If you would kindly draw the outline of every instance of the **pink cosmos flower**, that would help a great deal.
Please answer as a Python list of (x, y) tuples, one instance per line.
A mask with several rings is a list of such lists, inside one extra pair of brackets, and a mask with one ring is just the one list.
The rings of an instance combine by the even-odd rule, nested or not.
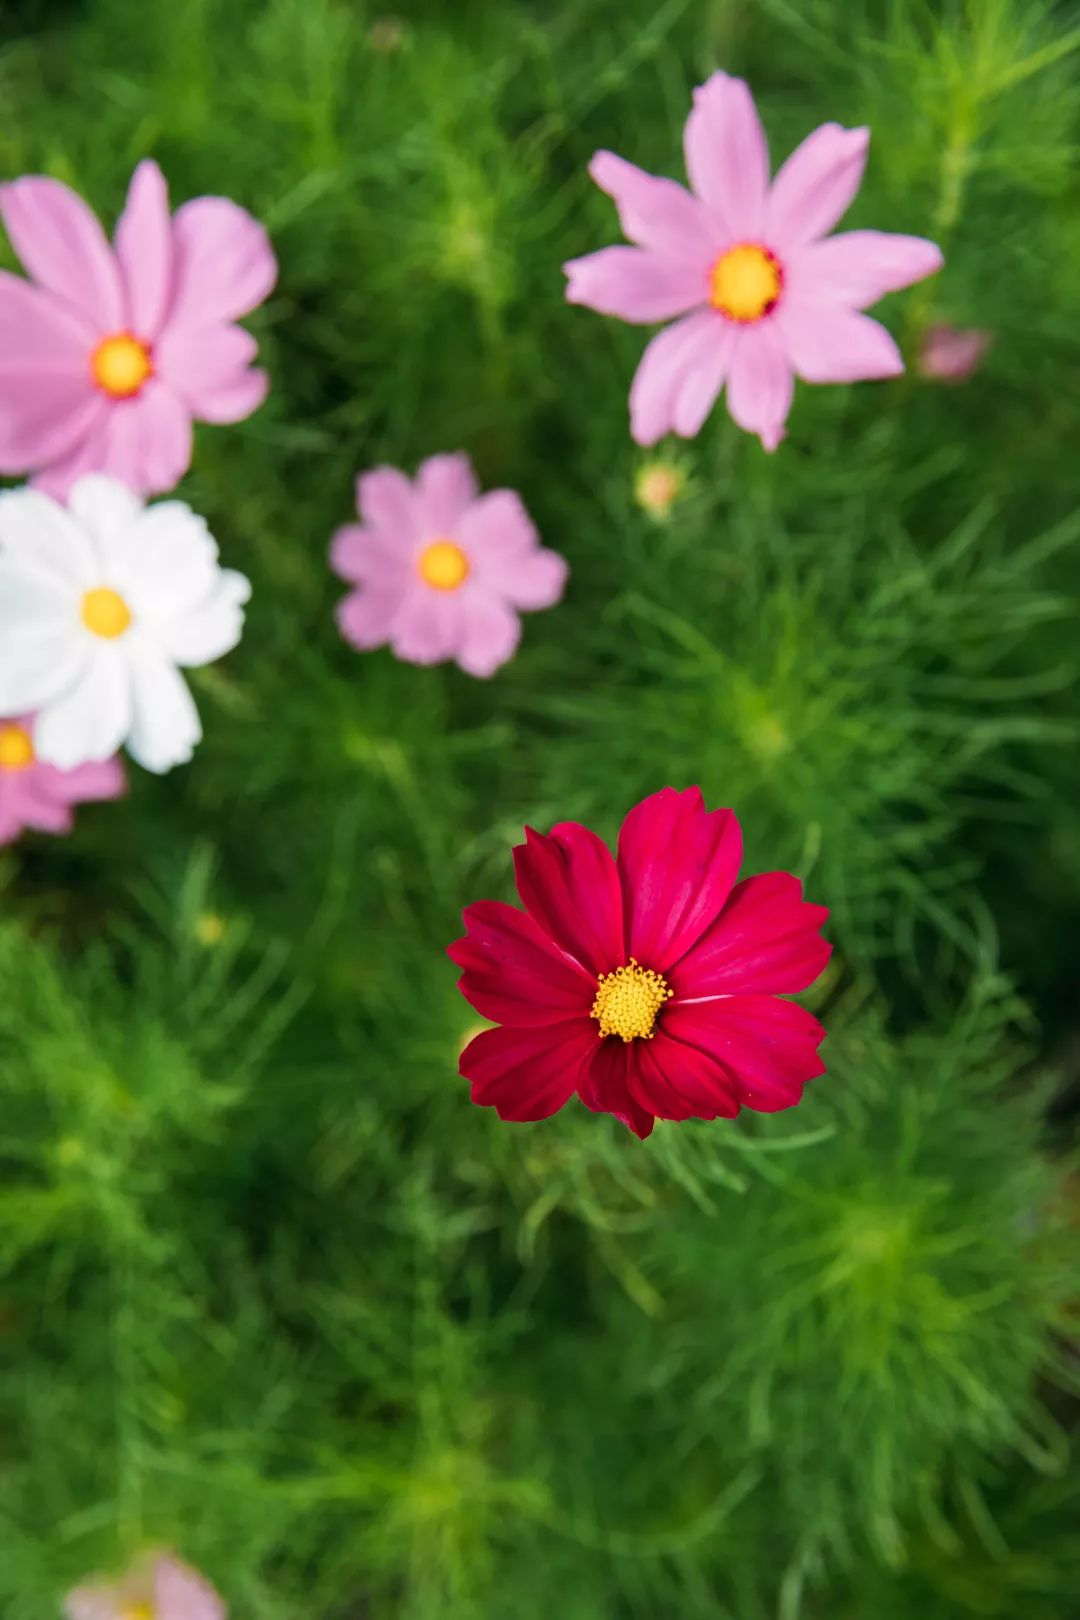
[(127, 785), (123, 766), (117, 757), (64, 770), (42, 763), (36, 756), (34, 745), (34, 717), (27, 715), (0, 720), (0, 846), (16, 841), (25, 829), (63, 835), (72, 831), (74, 806), (82, 803), (115, 799), (125, 794)]
[(594, 181), (615, 200), (624, 232), (637, 247), (613, 246), (566, 264), (568, 301), (641, 325), (675, 320), (648, 344), (630, 391), (631, 425), (635, 440), (649, 446), (670, 431), (689, 438), (698, 434), (722, 388), (735, 422), (773, 451), (783, 437), (796, 377), (815, 384), (897, 376), (905, 368), (896, 345), (884, 328), (860, 312), (884, 295), (928, 276), (943, 263), (939, 247), (921, 238), (862, 230), (824, 239), (854, 200), (866, 162), (870, 131), (825, 124), (813, 132), (783, 165), (772, 182), (765, 136), (746, 82), (718, 72), (697, 90), (685, 131), (686, 164), (692, 190), (645, 172), (608, 151), (597, 152), (589, 168)]
[(68, 1595), (65, 1605), (67, 1620), (225, 1620), (226, 1608), (219, 1596), (198, 1573), (169, 1554), (159, 1554), (141, 1560), (126, 1577), (115, 1583), (93, 1582), (75, 1589)]
[(334, 537), (329, 558), (334, 572), (357, 587), (340, 604), (336, 615), (343, 638), (362, 651), (388, 644), (399, 659), (423, 665), (454, 659), (468, 674), (485, 679), (513, 655), (520, 637), (519, 612), (550, 608), (562, 596), (568, 571), (564, 558), (540, 545), (538, 535), (518, 495), (506, 488), (480, 494), (470, 460), (465, 454), (436, 455), (423, 462), (414, 483), (396, 469), (381, 467), (358, 477), (357, 503), (361, 524), (342, 527)]
[(189, 468), (192, 453), (192, 419), (229, 424), (250, 415), (262, 402), (269, 386), (266, 372), (249, 367), (258, 347), (251, 334), (233, 323), (265, 300), (276, 280), (276, 262), (265, 231), (249, 214), (226, 198), (209, 196), (186, 202), (171, 218), (165, 180), (156, 163), (147, 160), (136, 168), (112, 247), (85, 201), (51, 177), (29, 176), (0, 187), (0, 213), (14, 249), (32, 280), (0, 271), (0, 473), (33, 476), (34, 485), (61, 499), (85, 472), (111, 473), (142, 495), (170, 491)]
[(919, 370), (924, 377), (940, 381), (958, 383), (966, 380), (974, 373), (993, 341), (993, 333), (983, 329), (963, 329), (940, 323), (929, 327), (924, 336), (919, 355)]
[(525, 911), (499, 902), (475, 902), (464, 911), (466, 935), (448, 948), (462, 972), (458, 987), (477, 1012), (502, 1026), (477, 1034), (460, 1056), (460, 1072), (472, 1082), (472, 1099), (511, 1121), (533, 1121), (556, 1113), (574, 1093), (593, 1112), (610, 1112), (644, 1139), (657, 1119), (733, 1118), (742, 1107), (772, 1113), (798, 1104), (805, 1082), (825, 1071), (816, 1051), (826, 1032), (807, 1009), (781, 998), (807, 988), (822, 971), (832, 950), (819, 933), (828, 909), (803, 901), (799, 880), (779, 871), (736, 881), (742, 855), (742, 833), (732, 810), (706, 811), (699, 788), (678, 792), (668, 787), (641, 802), (623, 821), (616, 860), (596, 834), (576, 822), (559, 823), (547, 838), (527, 828), (525, 844), (514, 849), (517, 889)]

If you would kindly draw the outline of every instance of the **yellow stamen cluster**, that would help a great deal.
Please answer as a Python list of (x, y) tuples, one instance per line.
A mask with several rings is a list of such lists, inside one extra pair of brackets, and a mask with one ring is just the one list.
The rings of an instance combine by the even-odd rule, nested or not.
[(11, 723), (2, 723), (0, 727), (0, 769), (11, 771), (22, 770), (33, 763), (35, 756), (30, 733), (22, 726)]
[(418, 570), (425, 583), (438, 590), (453, 591), (463, 584), (470, 571), (469, 562), (463, 550), (453, 541), (446, 539), (437, 539), (429, 544), (421, 553), (418, 562)]
[(85, 593), (82, 600), (81, 615), (85, 627), (97, 636), (107, 639), (115, 639), (125, 633), (132, 621), (132, 615), (127, 603), (119, 593), (108, 587), (97, 587)]
[(149, 347), (129, 333), (119, 333), (103, 339), (96, 347), (91, 357), (91, 369), (95, 384), (113, 399), (124, 399), (136, 396), (154, 372)]
[(155, 1620), (155, 1612), (154, 1605), (148, 1601), (141, 1601), (127, 1606), (121, 1611), (120, 1620)]
[(590, 1014), (599, 1021), (599, 1036), (617, 1035), (625, 1044), (636, 1038), (648, 1039), (652, 1037), (657, 1016), (662, 1006), (674, 994), (664, 978), (652, 970), (642, 968), (633, 957), (628, 963), (609, 973), (599, 976), (597, 993)]
[(653, 462), (641, 468), (635, 479), (634, 492), (635, 499), (640, 508), (657, 521), (662, 521), (668, 517), (672, 508), (684, 491), (686, 480), (681, 468), (669, 463)]
[(759, 320), (774, 307), (780, 295), (782, 280), (780, 264), (770, 251), (756, 244), (741, 244), (721, 255), (712, 268), (710, 275), (710, 301), (714, 308), (731, 320), (745, 323)]

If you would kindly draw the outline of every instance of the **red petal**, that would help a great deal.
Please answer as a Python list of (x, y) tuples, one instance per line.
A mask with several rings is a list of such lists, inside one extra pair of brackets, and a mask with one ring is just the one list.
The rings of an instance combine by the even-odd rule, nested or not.
[(738, 821), (730, 809), (706, 812), (699, 787), (679, 792), (668, 786), (640, 803), (626, 817), (620, 834), (618, 861), (627, 920), (627, 952), (648, 968), (662, 973), (679, 960), (717, 916), (731, 892), (742, 857), (742, 838)]
[(587, 1016), (595, 994), (595, 982), (583, 969), (556, 948), (528, 914), (502, 902), (484, 901), (472, 904), (462, 913), (467, 935), (448, 946), (448, 955), (463, 971), (458, 988), (477, 1011), (496, 1022), (525, 1026), (547, 1025), (572, 1016)]
[(582, 1102), (593, 1112), (612, 1114), (643, 1140), (651, 1133), (654, 1123), (654, 1114), (638, 1102), (631, 1093), (629, 1083), (632, 1061), (632, 1046), (612, 1038), (598, 1040), (595, 1036), (591, 1058), (583, 1066), (578, 1078), (578, 1091)]
[(557, 823), (548, 838), (526, 827), (526, 845), (515, 847), (514, 858), (518, 894), (533, 919), (559, 946), (583, 964), (594, 977), (623, 963), (623, 907), (616, 864), (606, 845), (594, 832), (576, 822)]
[(633, 1095), (659, 1117), (678, 1120), (694, 1117), (704, 1119), (733, 1118), (740, 1112), (736, 1080), (713, 1055), (672, 1036), (666, 1009), (662, 1028), (652, 1040), (635, 1042), (629, 1083)]
[(545, 1118), (558, 1111), (573, 1094), (581, 1065), (591, 1054), (596, 1041), (595, 1028), (588, 1020), (580, 1018), (534, 1030), (504, 1028), (487, 1030), (475, 1037), (460, 1055), (459, 1072), (472, 1083), (472, 1102), (484, 1106), (494, 1106), (502, 1120), (529, 1121)]
[(762, 1112), (778, 1111), (798, 1104), (805, 1083), (826, 1071), (816, 1049), (827, 1033), (815, 1017), (803, 1007), (770, 995), (734, 995), (696, 1003), (671, 1003), (663, 1012), (664, 1034), (704, 1052), (732, 1076), (741, 1105)]
[(680, 962), (674, 979), (677, 996), (688, 999), (741, 992), (795, 993), (807, 988), (822, 973), (833, 947), (819, 934), (829, 908), (803, 901), (801, 881), (788, 873), (772, 872), (749, 878), (736, 885), (720, 915)]

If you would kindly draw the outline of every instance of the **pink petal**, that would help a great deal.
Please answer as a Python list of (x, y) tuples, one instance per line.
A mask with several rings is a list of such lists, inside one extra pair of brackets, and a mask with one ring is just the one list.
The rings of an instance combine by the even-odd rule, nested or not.
[(8, 773), (0, 773), (0, 847), (5, 847), (17, 841), (25, 829), (25, 824), (20, 813), (20, 795), (16, 786), (17, 777)]
[(632, 1046), (615, 1039), (594, 1039), (592, 1053), (585, 1060), (578, 1075), (578, 1093), (583, 1104), (593, 1112), (611, 1114), (643, 1140), (650, 1135), (655, 1123), (653, 1112), (641, 1105), (632, 1093), (630, 1081), (634, 1063), (634, 1051)]
[(73, 829), (74, 818), (68, 802), (51, 794), (42, 775), (53, 768), (38, 765), (25, 771), (25, 780), (19, 781), (17, 809), (23, 827), (56, 835), (66, 835)]
[(904, 373), (904, 362), (893, 338), (879, 323), (858, 312), (821, 305), (803, 304), (792, 298), (777, 314), (776, 324), (781, 333), (788, 361), (798, 376), (810, 383), (840, 383), (893, 377)]
[(472, 1083), (472, 1102), (484, 1106), (494, 1106), (502, 1119), (512, 1121), (534, 1121), (552, 1115), (565, 1105), (574, 1092), (579, 1069), (592, 1052), (596, 1029), (587, 1018), (552, 1024), (541, 1030), (508, 1028), (486, 1030), (474, 1038), (461, 1054), (459, 1072)]
[(548, 608), (562, 597), (568, 571), (564, 558), (540, 546), (537, 531), (517, 494), (509, 490), (496, 490), (480, 496), (469, 507), (457, 525), (457, 537), (466, 552), (478, 582), (484, 589), (502, 597), (509, 605), (524, 611)]
[(330, 564), (332, 571), (348, 581), (383, 585), (404, 584), (412, 577), (413, 560), (408, 546), (389, 536), (385, 530), (372, 530), (358, 524), (349, 524), (341, 527), (333, 536), (330, 549)]
[(620, 831), (618, 861), (626, 920), (626, 952), (645, 967), (663, 973), (680, 959), (720, 912), (736, 879), (742, 855), (742, 837), (738, 821), (730, 809), (706, 812), (699, 787), (679, 792), (668, 786), (641, 802), (627, 816)]
[(251, 312), (267, 298), (277, 280), (277, 265), (266, 231), (250, 214), (226, 198), (207, 196), (185, 203), (173, 217), (173, 235), (175, 258), (173, 299), (168, 315), (169, 324), (200, 326), (220, 321), (233, 321)]
[(64, 1606), (67, 1620), (116, 1620), (148, 1596), (141, 1586), (129, 1580), (113, 1584), (91, 1583), (76, 1588), (67, 1595)]
[(83, 476), (100, 471), (104, 463), (106, 434), (110, 415), (109, 402), (95, 393), (98, 412), (65, 453), (44, 466), (29, 479), (31, 487), (61, 502), (66, 501), (74, 485)]
[(684, 260), (705, 276), (719, 250), (718, 230), (699, 200), (674, 181), (653, 176), (609, 151), (598, 151), (589, 165), (589, 173), (596, 184), (615, 200), (623, 232), (629, 240), (673, 262)]
[(0, 187), (0, 212), (17, 256), (36, 282), (91, 320), (102, 337), (123, 327), (125, 313), (122, 286), (114, 256), (97, 218), (83, 200), (67, 186), (49, 177), (29, 176)]
[(672, 1002), (663, 1012), (663, 1033), (705, 1053), (733, 1077), (741, 1104), (757, 1111), (774, 1112), (798, 1104), (804, 1084), (826, 1070), (816, 1051), (826, 1033), (815, 1017), (801, 1006), (774, 996), (746, 994), (693, 1003)]
[(263, 369), (252, 369), (235, 374), (229, 382), (223, 383), (215, 389), (202, 392), (197, 406), (192, 413), (196, 420), (219, 425), (236, 423), (248, 418), (262, 405), (268, 395), (270, 384), (269, 374)]
[(769, 157), (766, 139), (749, 88), (744, 81), (716, 71), (706, 83), (694, 91), (694, 105), (685, 128), (684, 141), (687, 170), (693, 191), (704, 201), (732, 241), (756, 239), (762, 231), (769, 178)]
[(813, 131), (789, 157), (775, 177), (768, 201), (765, 230), (770, 246), (783, 254), (828, 232), (846, 212), (859, 189), (867, 157), (870, 133), (866, 127), (847, 129), (830, 122)]
[(401, 591), (397, 589), (368, 588), (352, 592), (339, 603), (335, 615), (339, 629), (344, 639), (359, 650), (370, 650), (386, 644), (390, 638), (392, 624), (401, 602)]
[(783, 437), (793, 395), (793, 372), (779, 338), (775, 318), (741, 329), (737, 334), (729, 375), (727, 397), (730, 414), (737, 424), (746, 431), (758, 434), (766, 451), (774, 451)]
[[(7, 475), (24, 474), (76, 454), (82, 445), (108, 420), (108, 403), (101, 395), (66, 376), (44, 372), (19, 376), (0, 373), (0, 473)], [(44, 487), (39, 478), (35, 478), (35, 487)]]
[(665, 434), (676, 429), (676, 419), (687, 428), (697, 421), (699, 428), (712, 402), (705, 403), (710, 389), (719, 390), (734, 347), (733, 327), (712, 310), (699, 312), (673, 324), (653, 337), (644, 352), (630, 390), (631, 431), (636, 442), (644, 446), (652, 445)]
[(819, 976), (829, 959), (833, 947), (820, 935), (829, 908), (804, 901), (800, 880), (787, 873), (773, 872), (750, 877), (735, 885), (721, 913), (677, 966), (674, 984), (679, 1001), (748, 991), (788, 994), (804, 990)]
[(520, 1026), (551, 1024), (574, 1016), (587, 1020), (595, 994), (595, 980), (556, 946), (529, 915), (501, 902), (483, 901), (468, 906), (463, 913), (466, 935), (449, 946), (447, 954), (463, 971), (459, 986), (463, 995), (483, 1017)]
[(422, 463), (417, 474), (416, 493), (421, 522), (426, 533), (432, 536), (451, 536), (461, 516), (478, 495), (478, 488), (469, 457), (462, 453), (432, 456)]
[(396, 468), (382, 466), (359, 476), (356, 486), (356, 501), (358, 510), (365, 523), (404, 540), (419, 540), (422, 536), (417, 494), (408, 478)]
[(0, 271), (0, 376), (38, 374), (43, 371), (69, 376), (82, 394), (94, 389), (90, 368), (90, 357), (98, 338), (94, 326), (82, 314), (31, 283), (6, 271)]
[(242, 376), (257, 354), (258, 344), (249, 332), (234, 324), (218, 322), (210, 325), (188, 326), (171, 323), (154, 349), (154, 370), (188, 405), (193, 415), (202, 415), (200, 407), (205, 397), (233, 384)]
[(700, 266), (666, 259), (638, 247), (614, 246), (571, 261), (562, 266), (569, 282), (566, 293), (567, 301), (637, 324), (650, 324), (683, 314), (707, 302), (708, 281)]
[(177, 395), (159, 380), (152, 379), (135, 399), (114, 402), (108, 416), (103, 464), (100, 469), (128, 484), (131, 489), (144, 495), (170, 492), (189, 469), (192, 452), (192, 427), (190, 414)]
[(736, 1082), (728, 1071), (714, 1056), (676, 1038), (672, 1033), (672, 1025), (666, 1008), (661, 1016), (661, 1025), (652, 1040), (635, 1042), (630, 1071), (630, 1089), (641, 1105), (659, 1117), (674, 1120), (693, 1119), (736, 1118), (739, 1107)]
[(785, 267), (792, 288), (799, 300), (835, 302), (849, 308), (863, 309), (891, 291), (900, 290), (936, 272), (943, 264), (942, 252), (933, 242), (917, 237), (868, 230), (847, 232), (811, 243), (793, 253)]
[(127, 325), (134, 334), (146, 340), (157, 339), (172, 290), (173, 253), (172, 230), (166, 181), (158, 165), (150, 159), (138, 164), (131, 181), (125, 208), (116, 226), (115, 250), (127, 291)]
[(470, 589), (467, 602), (462, 601), (462, 627), (455, 660), (465, 672), (479, 679), (489, 678), (514, 655), (521, 637), (520, 621), (515, 611), (496, 596), (477, 588)]
[(959, 329), (943, 323), (930, 326), (924, 336), (919, 355), (919, 370), (924, 377), (950, 382), (961, 382), (971, 376), (993, 342), (993, 333), (983, 329)]
[(125, 770), (121, 760), (115, 756), (105, 760), (86, 763), (66, 771), (59, 771), (53, 766), (39, 765), (39, 773), (50, 797), (73, 804), (114, 800), (124, 796), (128, 786)]
[(453, 658), (461, 644), (464, 630), (464, 611), (460, 593), (435, 590), (417, 581), (412, 589), (404, 594), (392, 628), (391, 644), (395, 655), (404, 661), (426, 666)]
[(156, 1606), (154, 1620), (225, 1620), (226, 1612), (224, 1603), (211, 1586), (197, 1572), (170, 1556), (162, 1556), (157, 1561), (154, 1578)]
[(526, 827), (526, 844), (515, 847), (513, 853), (517, 891), (530, 916), (561, 949), (577, 960), (594, 978), (625, 963), (623, 901), (616, 864), (606, 844), (592, 830), (572, 821), (556, 824), (548, 837)]

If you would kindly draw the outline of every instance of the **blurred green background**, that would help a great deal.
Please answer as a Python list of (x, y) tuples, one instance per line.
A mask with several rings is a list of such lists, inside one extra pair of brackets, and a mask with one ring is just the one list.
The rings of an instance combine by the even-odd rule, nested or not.
[[(0, 1613), (42, 1620), (76, 1579), (162, 1541), (208, 1572), (240, 1620), (1064, 1620), (1080, 1611), (1080, 1485), (1068, 1459), (1080, 1383), (1078, 901), (1076, 617), (1080, 562), (1080, 8), (1031, 0), (461, 0), (380, 8), (348, 0), (10, 0), (0, 7), (0, 175), (45, 171), (75, 185), (112, 225), (137, 159), (159, 159), (175, 199), (223, 191), (266, 221), (282, 264), (278, 291), (252, 322), (275, 382), (268, 406), (239, 429), (202, 429), (183, 492), (256, 587), (242, 647), (194, 680), (208, 735), (190, 767), (83, 814), (69, 841), (29, 840), (0, 857)], [(578, 817), (611, 837), (632, 802), (669, 781), (739, 812), (751, 871), (787, 866), (832, 910), (833, 964), (810, 1000), (829, 1027), (828, 1071), (792, 1115), (659, 1128), (647, 1144), (575, 1106), (536, 1127), (508, 1127), (470, 1104), (455, 1059), (474, 1022), (442, 952), (468, 899), (511, 896), (510, 848), (524, 825)], [(798, 391), (787, 442), (771, 458), (719, 413), (676, 458), (687, 485), (665, 522), (639, 509), (625, 397), (644, 334), (564, 305), (561, 261), (619, 239), (613, 209), (584, 173), (597, 146), (677, 177), (690, 90), (718, 65), (750, 79), (778, 159), (822, 120), (873, 127), (869, 174), (847, 223), (935, 236), (948, 258), (942, 275), (877, 310), (913, 359), (930, 321), (991, 328), (997, 341), (976, 379), (952, 389), (923, 381)], [(361, 468), (463, 448), (487, 485), (513, 485), (573, 572), (564, 605), (526, 620), (522, 653), (491, 683), (353, 653), (337, 639), (325, 550)]]

